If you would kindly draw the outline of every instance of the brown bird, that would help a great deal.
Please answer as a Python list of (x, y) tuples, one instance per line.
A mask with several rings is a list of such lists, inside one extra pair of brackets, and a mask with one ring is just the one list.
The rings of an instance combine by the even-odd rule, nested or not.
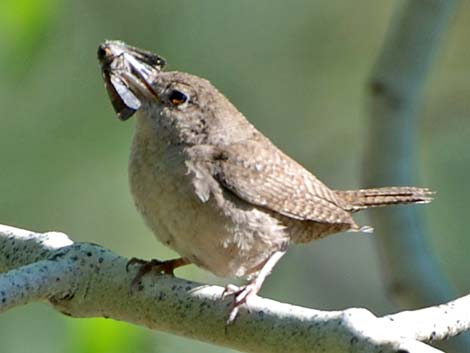
[(392, 204), (427, 203), (432, 200), (432, 192), (425, 188), (409, 187), (391, 187), (346, 191), (331, 190), (310, 172), (280, 150), (260, 132), (207, 80), (184, 72), (164, 72), (165, 60), (158, 55), (132, 47), (118, 41), (106, 41), (97, 50), (106, 87), (115, 110), (121, 120), (126, 120), (136, 113), (137, 119), (129, 166), (130, 187), (137, 207), (147, 224), (159, 240), (180, 254), (182, 258), (166, 261), (130, 261), (143, 263), (137, 280), (154, 265), (162, 272), (172, 273), (175, 268), (192, 263), (220, 276), (252, 277), (248, 285), (230, 292), (234, 297), (234, 306), (228, 321), (233, 321), (241, 304), (259, 291), (263, 282), (291, 243), (306, 243), (333, 233), (348, 231), (372, 231), (370, 227), (359, 227), (352, 217), (353, 213), (367, 208)]

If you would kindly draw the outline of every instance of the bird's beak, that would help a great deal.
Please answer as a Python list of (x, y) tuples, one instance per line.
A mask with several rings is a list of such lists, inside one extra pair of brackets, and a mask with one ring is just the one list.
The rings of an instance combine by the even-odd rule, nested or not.
[(159, 100), (158, 94), (152, 86), (152, 83), (165, 66), (165, 60), (156, 54), (132, 47), (120, 41), (106, 41), (98, 47), (98, 59), (100, 63), (105, 86), (113, 106), (120, 120), (126, 120), (132, 116), (141, 106), (143, 100)]

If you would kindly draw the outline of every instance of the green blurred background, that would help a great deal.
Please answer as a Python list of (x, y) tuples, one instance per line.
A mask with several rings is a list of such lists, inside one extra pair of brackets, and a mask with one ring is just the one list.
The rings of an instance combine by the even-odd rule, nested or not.
[[(99, 243), (125, 256), (169, 258), (174, 255), (155, 240), (134, 209), (127, 183), (127, 160), (134, 122), (121, 123), (116, 119), (104, 89), (96, 58), (96, 47), (105, 39), (119, 39), (156, 52), (168, 59), (170, 69), (183, 70), (208, 78), (238, 106), (254, 124), (279, 146), (335, 188), (351, 188), (360, 186), (362, 158), (367, 139), (367, 120), (364, 113), (365, 83), (379, 49), (396, 2), (367, 0), (293, 1), (249, 0), (230, 1), (92, 0), (0, 0), (0, 223), (42, 231), (54, 230), (67, 232), (75, 240)], [(466, 189), (470, 167), (470, 47), (467, 40), (470, 27), (470, 5), (467, 0), (461, 6), (443, 43), (439, 57), (429, 78), (420, 119), (420, 183), (439, 191), (436, 201), (425, 208), (429, 229), (429, 239), (445, 271), (462, 294), (470, 290), (467, 268), (470, 264), (468, 253), (470, 237), (466, 235), (470, 189)], [(293, 247), (265, 284), (262, 295), (287, 302), (323, 309), (340, 309), (353, 306), (367, 307), (378, 315), (396, 310), (384, 292), (372, 235), (342, 234), (305, 246)], [(173, 352), (223, 352), (221, 348), (105, 319), (71, 319), (59, 314), (42, 303), (12, 310), (0, 316), (0, 352), (70, 353)], [(179, 276), (210, 283), (227, 283), (193, 266), (178, 272)], [(368, 222), (365, 214), (359, 221)]]

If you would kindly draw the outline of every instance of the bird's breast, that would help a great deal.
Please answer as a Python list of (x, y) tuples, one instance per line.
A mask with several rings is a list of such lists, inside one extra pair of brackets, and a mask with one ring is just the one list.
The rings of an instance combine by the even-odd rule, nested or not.
[(258, 209), (242, 203), (236, 198), (221, 191), (217, 201), (215, 197), (211, 197), (205, 203), (200, 199), (194, 190), (191, 173), (188, 171), (184, 149), (180, 146), (168, 143), (164, 140), (137, 130), (134, 138), (129, 166), (129, 175), (131, 191), (137, 207), (149, 227), (160, 241), (194, 263), (220, 276), (243, 276), (257, 270), (262, 263), (280, 246), (275, 238), (277, 231), (280, 236), (283, 230), (276, 220)]

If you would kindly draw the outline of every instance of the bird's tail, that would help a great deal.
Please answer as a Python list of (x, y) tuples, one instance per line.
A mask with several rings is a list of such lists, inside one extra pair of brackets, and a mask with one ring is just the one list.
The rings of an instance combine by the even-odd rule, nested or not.
[(383, 206), (395, 204), (413, 204), (428, 203), (432, 201), (433, 199), (434, 192), (426, 188), (410, 187), (382, 187), (384, 188), (365, 189), (357, 190), (335, 191), (336, 195), (343, 199), (347, 205), (347, 209), (352, 212), (360, 211), (367, 208)]

